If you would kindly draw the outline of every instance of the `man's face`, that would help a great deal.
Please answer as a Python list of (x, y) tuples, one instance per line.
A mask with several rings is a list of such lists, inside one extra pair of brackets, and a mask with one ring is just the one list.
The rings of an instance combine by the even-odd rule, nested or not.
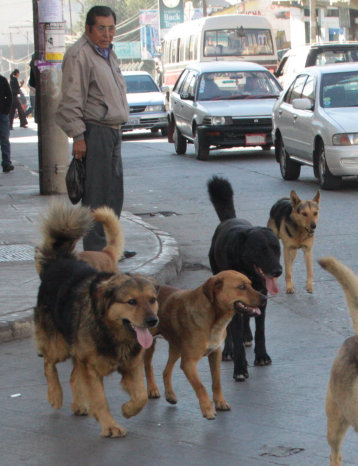
[(109, 47), (113, 39), (115, 32), (115, 23), (112, 15), (107, 17), (101, 16), (97, 16), (95, 25), (92, 26), (86, 25), (86, 34), (90, 39), (96, 45), (102, 49), (105, 49)]

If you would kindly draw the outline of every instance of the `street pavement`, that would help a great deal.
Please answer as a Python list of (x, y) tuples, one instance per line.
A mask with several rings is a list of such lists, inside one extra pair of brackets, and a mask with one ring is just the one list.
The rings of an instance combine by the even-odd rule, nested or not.
[[(105, 379), (105, 389), (112, 414), (128, 431), (126, 439), (101, 439), (99, 426), (95, 419), (71, 416), (70, 361), (59, 365), (59, 372), (64, 391), (64, 404), (61, 410), (55, 412), (46, 400), (46, 382), (43, 373), (43, 360), (37, 357), (32, 338), (22, 338), (31, 336), (31, 318), (39, 281), (34, 267), (33, 248), (40, 241), (39, 218), (53, 196), (39, 196), (38, 175), (24, 161), (36, 156), (36, 128), (32, 123), (28, 129), (15, 128), (12, 137), (14, 172), (0, 175), (0, 199), (2, 215), (0, 221), (0, 343), (0, 466), (27, 465), (71, 465), (188, 466), (262, 466), (268, 465), (303, 466), (329, 466), (329, 451), (325, 436), (324, 402), (330, 367), (336, 351), (344, 340), (342, 333), (322, 318), (309, 319), (304, 312), (292, 312), (288, 303), (323, 314), (316, 295), (309, 295), (301, 290), (289, 298), (282, 292), (270, 299), (267, 326), (267, 346), (274, 363), (264, 368), (253, 366), (254, 348), (247, 348), (250, 377), (244, 384), (232, 380), (232, 362), (222, 363), (222, 379), (224, 394), (232, 409), (228, 412), (219, 412), (215, 421), (207, 421), (202, 417), (196, 396), (177, 363), (173, 375), (173, 385), (178, 397), (178, 404), (173, 406), (165, 401), (161, 375), (167, 358), (167, 343), (163, 340), (158, 341), (154, 359), (155, 376), (162, 395), (159, 400), (150, 400), (141, 413), (128, 420), (123, 418), (120, 407), (127, 399), (116, 373)], [(136, 257), (120, 262), (120, 269), (154, 275), (160, 283), (173, 281), (184, 288), (197, 286), (196, 280), (204, 281), (209, 271), (185, 273), (186, 278), (180, 277), (181, 261), (180, 251), (174, 238), (144, 222), (137, 216), (125, 211), (122, 219), (127, 249), (138, 251)], [(357, 435), (351, 429), (343, 443), (343, 465), (358, 465)], [(210, 393), (211, 381), (207, 359), (203, 358), (198, 365), (200, 377)], [(336, 293), (331, 279), (320, 282), (328, 297)], [(349, 321), (343, 309), (344, 322)]]

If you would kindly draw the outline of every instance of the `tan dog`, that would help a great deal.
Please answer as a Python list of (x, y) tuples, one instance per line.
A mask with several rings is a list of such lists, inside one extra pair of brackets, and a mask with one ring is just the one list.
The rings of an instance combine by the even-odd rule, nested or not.
[[(177, 400), (172, 384), (172, 373), (176, 361), (181, 357), (181, 367), (196, 393), (203, 416), (209, 419), (214, 419), (216, 415), (216, 410), (229, 410), (230, 406), (225, 399), (221, 389), (220, 369), (222, 354), (221, 346), (225, 340), (227, 327), (235, 312), (239, 312), (251, 315), (259, 315), (261, 311), (257, 308), (266, 300), (265, 296), (252, 288), (251, 281), (244, 275), (236, 271), (226, 270), (211, 277), (204, 284), (193, 290), (182, 290), (169, 286), (161, 286), (158, 297), (159, 307), (158, 315), (159, 319), (159, 326), (151, 332), (155, 335), (161, 334), (169, 343), (169, 358), (163, 374), (166, 400), (170, 403), (176, 404)], [(154, 378), (152, 363), (152, 359), (155, 348), (155, 342), (152, 347), (145, 352), (145, 366), (148, 394), (149, 398), (158, 398), (160, 394)], [(208, 356), (212, 378), (214, 408), (206, 390), (199, 377), (197, 369), (197, 362), (204, 356)]]
[(350, 425), (358, 432), (358, 326), (358, 278), (351, 269), (332, 257), (319, 259), (319, 264), (326, 270), (332, 274), (341, 285), (345, 294), (346, 300), (356, 335), (345, 340), (338, 353), (332, 366), (326, 399), (327, 431), (327, 439), (331, 449), (330, 460), (330, 466), (341, 466), (342, 462), (341, 444)]
[(118, 273), (118, 262), (122, 255), (124, 250), (124, 238), (121, 226), (118, 217), (112, 209), (108, 207), (102, 207), (94, 210), (93, 215), (94, 220), (103, 224), (107, 244), (102, 251), (84, 251), (79, 253), (78, 257), (99, 271)]
[(292, 277), (292, 271), (293, 263), (296, 257), (298, 249), (302, 248), (303, 250), (307, 274), (306, 289), (308, 293), (313, 293), (313, 285), (312, 250), (314, 242), (314, 234), (316, 230), (319, 214), (320, 191), (316, 195), (311, 201), (307, 200), (301, 200), (293, 189), (290, 194), (290, 198), (282, 198), (273, 205), (270, 212), (270, 217), (267, 226), (272, 229), (278, 238), (282, 241), (285, 267), (286, 293), (291, 294), (295, 292)]

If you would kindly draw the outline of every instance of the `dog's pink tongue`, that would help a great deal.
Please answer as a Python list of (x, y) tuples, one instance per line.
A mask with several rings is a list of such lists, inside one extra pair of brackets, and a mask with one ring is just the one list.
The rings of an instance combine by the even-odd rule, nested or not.
[(271, 295), (274, 295), (278, 293), (279, 291), (277, 284), (277, 279), (273, 277), (268, 277), (270, 276), (265, 275), (266, 287), (268, 291)]
[(146, 349), (150, 347), (152, 345), (153, 339), (152, 335), (151, 334), (147, 328), (143, 328), (135, 327), (137, 338), (138, 341), (141, 346)]

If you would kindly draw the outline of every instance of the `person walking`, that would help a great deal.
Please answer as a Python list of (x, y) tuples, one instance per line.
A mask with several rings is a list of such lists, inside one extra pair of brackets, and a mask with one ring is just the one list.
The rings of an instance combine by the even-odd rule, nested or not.
[(9, 113), (11, 108), (12, 102), (12, 93), (9, 84), (7, 80), (4, 76), (0, 75), (0, 143), (2, 158), (2, 168), (5, 173), (12, 171), (14, 167), (11, 161), (11, 151), (9, 138), (10, 136), (10, 126)]
[(20, 84), (18, 80), (20, 75), (19, 69), (14, 69), (10, 76), (10, 86), (12, 94), (12, 105), (10, 111), (9, 117), (10, 121), (10, 129), (13, 129), (13, 122), (15, 115), (16, 110), (18, 111), (18, 115), (20, 120), (20, 127), (27, 128), (28, 122), (22, 105), (18, 96), (21, 94)]
[[(112, 42), (115, 32), (116, 16), (112, 9), (106, 6), (94, 6), (88, 12), (86, 18), (85, 32), (79, 40), (69, 48), (65, 54), (62, 66), (62, 94), (56, 115), (56, 122), (69, 137), (73, 138), (72, 155), (78, 159), (84, 159), (86, 170), (85, 186), (82, 204), (93, 209), (103, 206), (111, 207), (119, 218), (122, 210), (124, 190), (123, 185), (123, 171), (121, 153), (121, 125), (128, 120), (129, 110), (127, 101), (125, 81), (121, 73), (116, 56), (112, 48)], [(83, 239), (84, 250), (101, 250), (106, 244), (103, 226), (97, 222), (94, 228)], [(133, 257), (135, 251), (125, 251), (125, 257)]]

